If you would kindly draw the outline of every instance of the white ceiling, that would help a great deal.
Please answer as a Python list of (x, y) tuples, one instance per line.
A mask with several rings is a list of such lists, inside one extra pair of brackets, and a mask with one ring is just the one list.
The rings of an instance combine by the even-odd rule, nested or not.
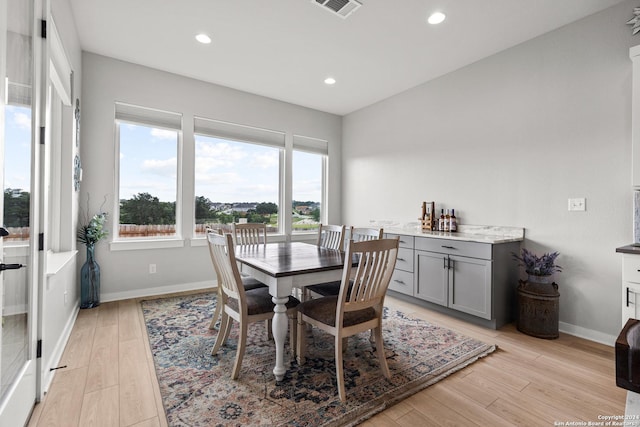
[[(308, 0), (70, 0), (83, 50), (324, 111), (344, 115), (532, 38), (621, 2), (622, 0), (362, 0), (363, 5), (345, 20), (318, 7)], [(444, 12), (448, 19), (437, 27), (426, 24), (427, 15), (436, 10)], [(207, 33), (214, 41), (208, 45), (201, 45), (193, 37), (200, 32)], [(329, 75), (338, 81), (333, 87), (322, 82)], [(630, 7), (629, 18), (634, 17)]]

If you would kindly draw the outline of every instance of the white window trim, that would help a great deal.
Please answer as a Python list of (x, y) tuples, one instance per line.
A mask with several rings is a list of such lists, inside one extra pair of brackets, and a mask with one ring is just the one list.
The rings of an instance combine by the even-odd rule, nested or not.
[[(279, 151), (279, 161), (278, 172), (279, 176), (278, 189), (278, 196), (279, 210), (277, 232), (268, 236), (271, 241), (284, 241), (286, 238), (284, 216), (289, 210), (283, 212), (282, 208), (285, 204), (284, 201), (286, 192), (291, 190), (285, 188), (286, 180), (283, 174), (283, 170), (285, 170), (286, 134), (285, 132), (211, 119), (195, 116), (194, 119), (194, 145), (196, 136), (213, 138), (247, 144), (260, 145), (278, 149)], [(195, 217), (193, 218), (194, 226), (192, 233), (192, 241), (196, 242), (200, 240), (205, 240), (205, 236), (199, 237), (195, 237)], [(194, 180), (194, 195), (195, 193), (195, 178)], [(282, 240), (278, 236), (283, 236)]]
[[(112, 221), (112, 239), (109, 245), (110, 251), (135, 250), (154, 249), (184, 247), (186, 242), (182, 234), (182, 200), (183, 166), (182, 168), (183, 150), (182, 114), (131, 105), (117, 102), (114, 123), (115, 146), (114, 185), (114, 201)], [(177, 163), (176, 172), (176, 220), (175, 229), (176, 233), (174, 237), (119, 238), (120, 202), (120, 127), (122, 123), (168, 130), (176, 131), (177, 135), (176, 159)], [(137, 109), (142, 112), (146, 111), (152, 115), (157, 112), (161, 116), (169, 117), (169, 119), (154, 121), (144, 116), (144, 112), (140, 117), (129, 113)], [(117, 110), (121, 106), (127, 114), (120, 114)], [(180, 117), (179, 121), (171, 121), (171, 116)]]
[[(292, 139), (291, 156), (292, 161), (290, 163), (291, 173), (289, 177), (289, 186), (288, 191), (293, 199), (293, 177), (292, 173), (293, 169), (293, 152), (297, 151), (315, 154), (322, 155), (321, 176), (322, 187), (321, 192), (321, 213), (320, 222), (324, 224), (328, 223), (328, 164), (328, 141), (321, 139), (294, 134)], [(318, 231), (300, 232), (294, 233), (292, 223), (291, 213), (289, 213), (290, 221), (289, 219), (290, 234), (293, 240), (308, 240), (310, 236), (316, 236)]]

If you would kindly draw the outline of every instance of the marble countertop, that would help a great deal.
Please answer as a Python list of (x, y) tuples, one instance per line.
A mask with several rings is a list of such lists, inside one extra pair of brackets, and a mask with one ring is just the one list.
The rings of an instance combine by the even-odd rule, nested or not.
[(640, 245), (639, 243), (637, 247), (636, 244), (630, 244), (628, 245), (616, 248), (616, 252), (620, 253), (635, 254), (640, 255)]
[(458, 232), (422, 231), (419, 224), (415, 223), (402, 224), (382, 221), (371, 222), (370, 227), (382, 227), (385, 233), (401, 234), (422, 237), (467, 241), (494, 244), (522, 241), (524, 240), (524, 228), (514, 227), (493, 226), (471, 225), (460, 225)]

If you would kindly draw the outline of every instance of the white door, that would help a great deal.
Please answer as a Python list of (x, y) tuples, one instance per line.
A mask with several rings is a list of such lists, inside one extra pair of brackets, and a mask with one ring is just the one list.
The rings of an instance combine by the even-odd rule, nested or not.
[(4, 196), (0, 204), (0, 235), (0, 305), (1, 322), (0, 345), (0, 426), (21, 426), (25, 424), (35, 403), (37, 390), (36, 338), (37, 324), (34, 314), (37, 295), (35, 283), (36, 255), (37, 229), (33, 206), (36, 196), (33, 191), (33, 174), (35, 159), (33, 151), (35, 137), (34, 98), (38, 85), (34, 84), (34, 43), (33, 39), (34, 17), (34, 0), (0, 0), (0, 129), (0, 161), (2, 169), (1, 179)]

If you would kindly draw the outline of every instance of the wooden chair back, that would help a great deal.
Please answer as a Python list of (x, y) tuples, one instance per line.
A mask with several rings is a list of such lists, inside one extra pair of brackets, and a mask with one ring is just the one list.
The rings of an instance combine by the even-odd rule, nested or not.
[(238, 300), (241, 311), (245, 304), (245, 293), (235, 256), (233, 239), (231, 234), (219, 235), (213, 232), (207, 234), (209, 249), (213, 265), (216, 272), (218, 284), (223, 301), (218, 302), (225, 305), (228, 298), (232, 298)]
[(317, 246), (332, 249), (338, 249), (342, 250), (344, 243), (345, 225), (326, 225), (320, 224), (318, 230), (318, 235)]
[(356, 227), (350, 226), (350, 239), (354, 240), (354, 242), (383, 239), (383, 228), (372, 228)]
[(249, 223), (239, 224), (233, 223), (233, 231), (236, 244), (241, 246), (256, 245), (266, 243), (267, 235), (266, 224), (260, 223)]
[[(399, 246), (399, 238), (393, 239), (381, 239), (356, 242), (350, 239), (345, 258), (345, 264), (340, 291), (338, 298), (338, 307), (336, 313), (336, 325), (342, 325), (345, 312), (360, 310), (371, 307), (375, 309), (377, 316), (381, 316), (385, 297), (395, 265)], [(358, 259), (357, 266), (353, 266), (351, 261), (354, 257)]]

